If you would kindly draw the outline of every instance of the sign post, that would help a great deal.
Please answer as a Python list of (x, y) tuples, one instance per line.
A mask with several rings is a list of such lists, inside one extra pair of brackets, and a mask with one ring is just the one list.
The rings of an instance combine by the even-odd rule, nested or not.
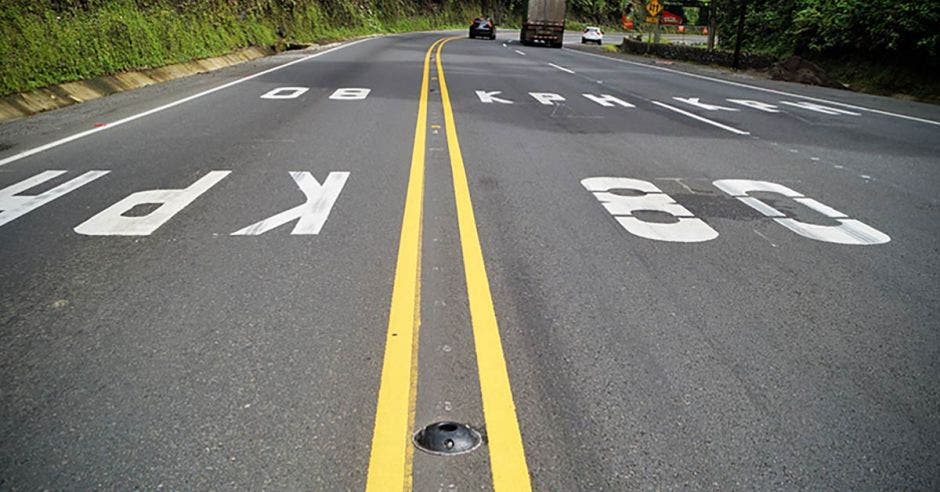
[(648, 0), (645, 9), (649, 15), (646, 19), (646, 22), (655, 24), (655, 32), (654, 43), (659, 44), (661, 36), (660, 17), (663, 10), (663, 6), (660, 2), (660, 0)]

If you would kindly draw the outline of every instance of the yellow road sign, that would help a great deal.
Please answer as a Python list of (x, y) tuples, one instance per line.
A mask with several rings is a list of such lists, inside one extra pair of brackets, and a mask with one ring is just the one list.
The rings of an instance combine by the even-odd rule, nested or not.
[(659, 17), (649, 16), (645, 19), (646, 24), (647, 23), (655, 24), (659, 23), (660, 18)]
[(646, 5), (646, 9), (651, 17), (656, 17), (660, 15), (664, 8), (661, 3), (657, 0), (649, 0)]

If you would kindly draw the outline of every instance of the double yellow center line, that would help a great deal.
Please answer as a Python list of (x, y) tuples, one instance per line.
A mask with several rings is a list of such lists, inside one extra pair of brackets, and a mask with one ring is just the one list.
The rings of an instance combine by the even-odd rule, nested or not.
[(425, 53), (410, 174), (405, 203), (380, 386), (366, 488), (367, 491), (411, 490), (413, 447), (411, 441), (414, 423), (417, 376), (418, 337), (420, 322), (421, 233), (423, 212), (427, 112), (431, 53), (436, 51), (436, 66), (454, 187), (459, 232), (482, 398), (494, 490), (532, 490), (493, 303), (478, 234), (461, 150), (441, 58), (442, 47), (455, 37), (436, 41)]

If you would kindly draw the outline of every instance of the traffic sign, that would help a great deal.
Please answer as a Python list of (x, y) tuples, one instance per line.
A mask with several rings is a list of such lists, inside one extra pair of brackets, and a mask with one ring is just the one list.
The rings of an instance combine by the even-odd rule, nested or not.
[(651, 17), (656, 17), (660, 15), (664, 8), (662, 4), (661, 4), (659, 0), (649, 0), (646, 5), (646, 10)]

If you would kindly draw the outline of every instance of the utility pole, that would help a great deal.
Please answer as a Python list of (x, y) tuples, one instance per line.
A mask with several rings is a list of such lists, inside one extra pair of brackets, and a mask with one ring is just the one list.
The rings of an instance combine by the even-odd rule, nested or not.
[(732, 66), (733, 69), (739, 69), (740, 61), (741, 49), (744, 33), (745, 22), (748, 0), (740, 0), (739, 16), (736, 33), (735, 43)]
[(710, 0), (708, 3), (708, 27), (707, 48), (710, 52), (715, 49), (717, 33), (717, 8), (716, 6), (717, 0)]

